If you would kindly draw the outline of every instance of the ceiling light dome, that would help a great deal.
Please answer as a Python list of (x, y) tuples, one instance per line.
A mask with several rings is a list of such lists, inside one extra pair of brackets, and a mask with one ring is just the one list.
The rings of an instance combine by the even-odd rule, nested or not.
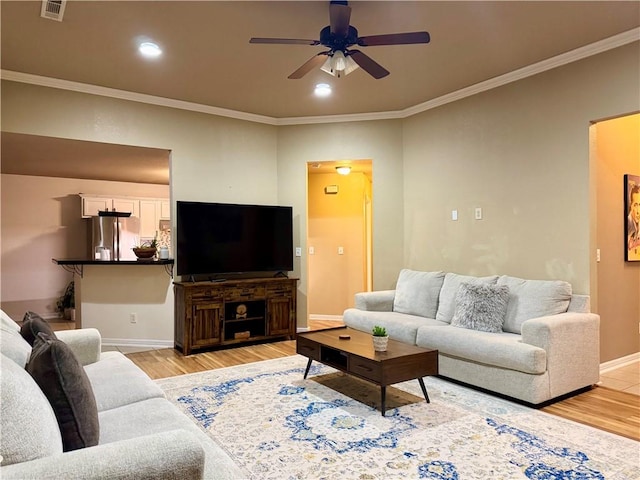
[(150, 58), (154, 58), (160, 56), (162, 53), (162, 51), (158, 45), (152, 42), (144, 42), (139, 45), (139, 52), (144, 56)]
[(349, 166), (337, 166), (336, 169), (337, 173), (341, 175), (348, 175), (350, 172), (351, 171), (351, 167)]
[(320, 83), (315, 86), (315, 88), (314, 92), (316, 96), (324, 97), (329, 96), (332, 92), (332, 90), (329, 84), (324, 83)]

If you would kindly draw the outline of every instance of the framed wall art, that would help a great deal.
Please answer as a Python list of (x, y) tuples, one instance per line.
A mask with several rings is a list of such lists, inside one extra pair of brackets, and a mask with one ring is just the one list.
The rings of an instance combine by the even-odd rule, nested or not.
[(628, 174), (624, 175), (624, 205), (625, 223), (625, 261), (640, 261), (640, 176)]

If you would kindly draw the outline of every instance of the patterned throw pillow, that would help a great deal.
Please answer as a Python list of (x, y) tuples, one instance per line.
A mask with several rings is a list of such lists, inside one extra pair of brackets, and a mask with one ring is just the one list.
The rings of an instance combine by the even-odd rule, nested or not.
[(32, 353), (26, 368), (47, 398), (54, 411), (61, 432), (64, 452), (97, 445), (99, 440), (99, 426), (97, 406), (94, 394), (88, 378), (83, 368), (72, 350), (63, 342), (57, 339), (52, 339), (43, 333), (39, 333), (34, 343)]
[(509, 298), (509, 288), (505, 286), (482, 284), (461, 283), (456, 296), (456, 305), (451, 325), (475, 330), (496, 333), (501, 332), (506, 315)]

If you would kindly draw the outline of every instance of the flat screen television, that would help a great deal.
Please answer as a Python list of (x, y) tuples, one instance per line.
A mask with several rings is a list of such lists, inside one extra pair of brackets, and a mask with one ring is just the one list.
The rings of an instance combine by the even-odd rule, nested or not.
[(176, 269), (177, 275), (207, 275), (258, 272), (287, 272), (293, 270), (293, 246), (292, 207), (284, 206), (253, 205), (178, 201), (176, 213), (177, 228)]

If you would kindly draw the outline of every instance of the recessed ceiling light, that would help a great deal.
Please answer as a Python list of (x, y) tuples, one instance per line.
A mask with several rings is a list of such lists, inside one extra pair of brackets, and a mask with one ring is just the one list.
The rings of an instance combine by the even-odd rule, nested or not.
[(150, 58), (154, 58), (160, 56), (162, 53), (162, 51), (158, 45), (154, 43), (150, 42), (144, 42), (139, 45), (139, 52), (144, 56)]
[(330, 85), (325, 83), (321, 83), (316, 85), (314, 92), (316, 96), (325, 97), (330, 95), (332, 91)]

